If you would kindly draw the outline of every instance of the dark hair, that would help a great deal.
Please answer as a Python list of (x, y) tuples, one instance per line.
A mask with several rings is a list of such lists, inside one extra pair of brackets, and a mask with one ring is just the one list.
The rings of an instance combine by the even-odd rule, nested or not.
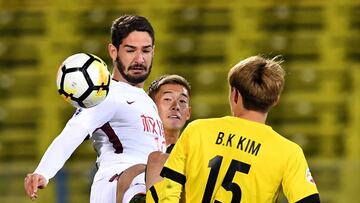
[(150, 23), (145, 17), (134, 15), (125, 15), (121, 16), (115, 20), (113, 22), (111, 29), (112, 44), (117, 48), (118, 48), (124, 38), (126, 38), (131, 32), (136, 31), (141, 31), (149, 33), (149, 34), (152, 39), (152, 45), (154, 45), (155, 41), (155, 34), (153, 28)]
[(236, 89), (241, 94), (243, 101), (244, 106), (246, 109), (263, 112), (268, 112), (270, 108), (274, 105), (283, 90), (285, 73), (280, 64), (283, 62), (277, 57), (270, 59), (266, 59), (260, 56), (253, 56), (241, 61), (237, 64), (229, 71), (228, 78), (229, 83), (231, 87)]
[(190, 98), (191, 90), (191, 86), (188, 81), (184, 78), (178, 75), (165, 75), (161, 76), (157, 79), (153, 81), (150, 85), (148, 89), (148, 94), (154, 101), (156, 95), (160, 89), (162, 85), (169, 84), (176, 84), (181, 85), (186, 88), (186, 89)]

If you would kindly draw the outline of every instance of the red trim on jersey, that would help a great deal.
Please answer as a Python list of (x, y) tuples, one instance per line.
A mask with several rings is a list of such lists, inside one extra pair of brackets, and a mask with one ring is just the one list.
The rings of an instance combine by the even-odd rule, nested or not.
[(108, 137), (110, 142), (112, 143), (116, 153), (118, 154), (123, 152), (123, 147), (121, 143), (121, 142), (116, 134), (110, 125), (109, 122), (107, 122), (100, 128)]

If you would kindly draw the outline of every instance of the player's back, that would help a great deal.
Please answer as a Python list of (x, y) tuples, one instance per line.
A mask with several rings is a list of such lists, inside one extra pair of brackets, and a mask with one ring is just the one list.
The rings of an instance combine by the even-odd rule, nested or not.
[[(186, 179), (185, 189), (186, 193), (186, 202), (213, 202), (216, 200), (220, 202), (248, 202), (267, 203), (276, 201), (281, 185), (286, 188), (285, 193), (290, 202), (301, 199), (307, 193), (313, 194), (316, 188), (315, 184), (310, 184), (303, 189), (297, 190), (304, 185), (303, 181), (306, 180), (306, 174), (307, 164), (300, 160), (303, 155), (301, 148), (294, 143), (282, 137), (266, 125), (234, 117), (225, 117), (213, 119), (203, 119), (191, 122), (182, 135), (181, 141), (184, 148), (182, 153), (187, 153), (185, 168), (184, 168)], [(177, 171), (176, 166), (176, 161), (172, 163), (167, 163), (167, 166)], [(299, 171), (304, 173), (300, 178), (305, 180), (297, 180)], [(294, 184), (290, 190), (289, 184)]]

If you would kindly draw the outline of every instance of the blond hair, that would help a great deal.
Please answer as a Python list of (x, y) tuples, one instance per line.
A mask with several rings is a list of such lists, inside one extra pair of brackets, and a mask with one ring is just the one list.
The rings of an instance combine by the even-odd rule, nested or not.
[(260, 56), (253, 56), (241, 61), (232, 68), (231, 69), (228, 74), (228, 78), (229, 84), (231, 88), (235, 88), (241, 95), (243, 99), (243, 103), (245, 108), (251, 110), (263, 112), (268, 112), (270, 108), (274, 105), (281, 93), (283, 89), (285, 80), (284, 81), (285, 72), (281, 66), (282, 60), (279, 60), (279, 56), (275, 57), (272, 59), (267, 59)]

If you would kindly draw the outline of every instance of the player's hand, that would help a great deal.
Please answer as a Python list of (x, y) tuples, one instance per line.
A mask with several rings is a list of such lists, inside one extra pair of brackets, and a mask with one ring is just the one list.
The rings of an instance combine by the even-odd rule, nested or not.
[(47, 184), (45, 177), (39, 174), (34, 173), (32, 174), (27, 174), (24, 181), (24, 187), (27, 195), (32, 201), (36, 200), (38, 196), (37, 193), (38, 188), (41, 189), (45, 188)]

